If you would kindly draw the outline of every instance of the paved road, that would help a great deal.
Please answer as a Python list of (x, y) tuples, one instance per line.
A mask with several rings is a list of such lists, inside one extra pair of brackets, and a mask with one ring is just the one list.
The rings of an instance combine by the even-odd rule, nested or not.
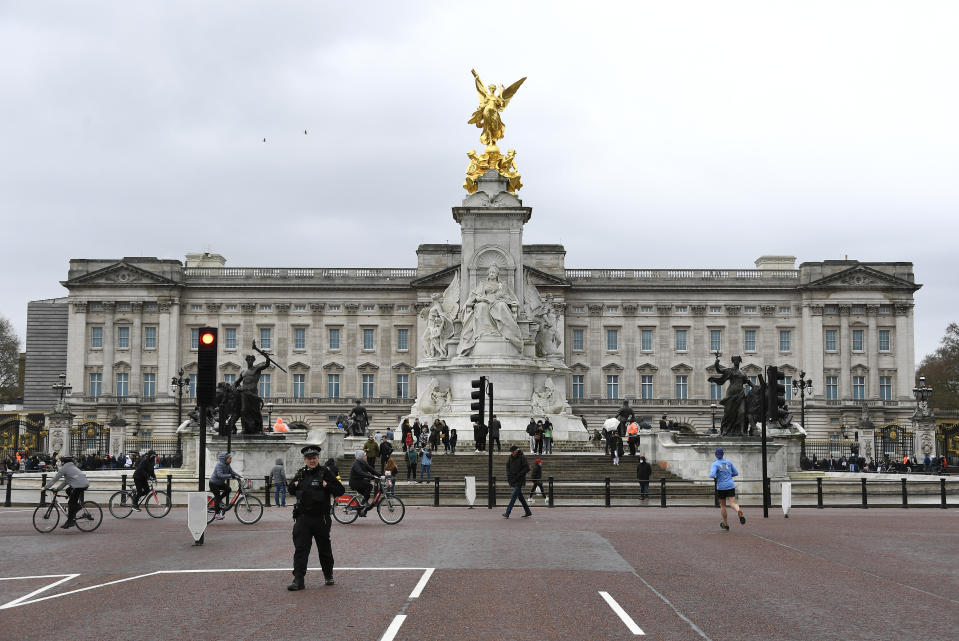
[(272, 508), (256, 526), (240, 525), (232, 515), (210, 527), (204, 547), (193, 547), (182, 508), (157, 521), (141, 513), (119, 522), (108, 515), (98, 532), (58, 531), (43, 536), (32, 529), (29, 510), (0, 509), (0, 637), (15, 639), (161, 639), (301, 639), (307, 621), (318, 638), (367, 640), (636, 639), (692, 640), (759, 639), (952, 639), (959, 626), (959, 576), (953, 560), (959, 548), (959, 510), (794, 510), (788, 520), (777, 510), (765, 521), (757, 509), (747, 510), (747, 524), (720, 531), (718, 509), (639, 510), (590, 508), (535, 509), (533, 519), (502, 519), (500, 510), (412, 507), (398, 526), (386, 526), (372, 515), (349, 526), (333, 525), (337, 585), (325, 587), (318, 570), (309, 572), (305, 592), (287, 593), (292, 550), (289, 509)]

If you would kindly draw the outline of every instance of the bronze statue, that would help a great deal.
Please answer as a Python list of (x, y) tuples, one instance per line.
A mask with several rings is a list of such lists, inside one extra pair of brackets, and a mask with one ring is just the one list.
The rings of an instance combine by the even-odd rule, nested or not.
[(721, 366), (717, 356), (714, 367), (720, 376), (709, 377), (708, 381), (721, 385), (729, 383), (726, 396), (720, 402), (724, 407), (721, 429), (722, 436), (749, 436), (752, 418), (748, 401), (751, 394), (747, 393), (745, 386), (755, 387), (748, 377), (739, 367), (743, 359), (739, 356), (732, 356), (732, 367), (726, 368)]
[(360, 400), (356, 398), (355, 405), (351, 410), (346, 426), (347, 436), (364, 436), (369, 424), (369, 420), (366, 408), (362, 406)]
[(247, 368), (241, 371), (235, 383), (235, 387), (239, 390), (240, 398), (240, 414), (243, 434), (263, 434), (262, 411), (263, 402), (258, 393), (258, 384), (261, 372), (270, 365), (268, 360), (254, 366), (255, 357), (251, 355), (246, 356)]
[(230, 433), (236, 433), (236, 423), (240, 416), (240, 402), (239, 395), (235, 388), (228, 383), (224, 382), (217, 383), (216, 396), (218, 431), (219, 436), (226, 436)]

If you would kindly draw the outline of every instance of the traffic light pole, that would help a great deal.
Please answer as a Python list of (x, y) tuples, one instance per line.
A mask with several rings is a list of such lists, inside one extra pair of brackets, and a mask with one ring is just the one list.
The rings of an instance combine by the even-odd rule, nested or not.
[[(767, 385), (771, 384), (775, 386), (775, 382), (768, 383), (761, 380), (761, 390), (763, 401), (762, 421), (761, 444), (762, 466), (762, 486), (763, 508), (763, 517), (768, 519), (769, 503), (769, 497), (767, 492), (768, 484), (767, 453), (767, 405), (766, 401), (767, 397)], [(767, 379), (770, 374), (767, 367)]]
[[(495, 502), (495, 495), (492, 490), (493, 486), (493, 462), (492, 435), (488, 433), (487, 437), (488, 457), (488, 489), (488, 509), (493, 509)], [(487, 424), (492, 421), (493, 411), (493, 386), (492, 382), (488, 382), (489, 408), (489, 414), (490, 418)]]

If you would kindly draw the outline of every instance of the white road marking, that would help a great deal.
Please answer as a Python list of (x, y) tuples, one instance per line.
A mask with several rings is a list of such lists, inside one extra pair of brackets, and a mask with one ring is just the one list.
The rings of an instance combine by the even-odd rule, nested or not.
[(408, 598), (412, 599), (417, 598), (420, 596), (428, 581), (431, 577), (434, 571), (434, 568), (430, 568), (425, 571), (423, 575)]
[(22, 602), (28, 601), (32, 597), (45, 591), (55, 587), (80, 575), (78, 574), (60, 574), (58, 575), (47, 575), (3, 578), (2, 580), (34, 579), (63, 577), (61, 579), (2, 605), (0, 605), (0, 609), (4, 609), (14, 607)]
[(400, 614), (395, 616), (380, 641), (393, 641), (400, 628), (405, 620), (407, 615), (403, 614)]
[(2, 510), (0, 510), (0, 514), (3, 514), (17, 512), (30, 512), (35, 511), (35, 507), (34, 509), (18, 509), (6, 508)]
[(606, 592), (602, 591), (598, 591), (600, 595), (634, 635), (646, 635), (643, 631), (615, 600), (615, 599)]

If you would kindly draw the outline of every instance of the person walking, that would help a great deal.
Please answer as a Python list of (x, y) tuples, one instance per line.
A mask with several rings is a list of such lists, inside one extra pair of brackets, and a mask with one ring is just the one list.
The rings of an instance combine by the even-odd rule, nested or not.
[(444, 422), (440, 432), (441, 441), (443, 445), (444, 449), (444, 455), (450, 454), (449, 432), (448, 428)]
[(474, 422), (473, 425), (475, 448), (476, 446), (475, 452), (484, 452), (486, 449), (487, 428), (478, 422)]
[(542, 482), (542, 459), (538, 458), (535, 461), (530, 473), (532, 485), (529, 497), (529, 503), (532, 504), (535, 502), (534, 494), (538, 488), (541, 496), (545, 498), (545, 494)]
[(285, 503), (287, 487), (287, 481), (284, 464), (282, 458), (277, 458), (274, 466), (271, 471), (271, 480), (274, 485), (274, 504), (278, 507), (285, 507)]
[(636, 422), (631, 422), (626, 429), (628, 443), (630, 452), (630, 456), (635, 456), (638, 447), (640, 443), (639, 427)]
[(543, 451), (543, 441), (544, 429), (542, 421), (537, 421), (534, 433), (534, 453), (542, 455)]
[(421, 483), (424, 479), (431, 480), (431, 467), (432, 451), (428, 444), (427, 447), (423, 450), (420, 463), (421, 464), (420, 477)]
[(501, 453), (500, 436), (501, 424), (494, 413), (490, 418), (488, 429), (489, 447), (492, 451), (494, 440), (496, 445), (496, 451)]
[(523, 490), (526, 480), (526, 476), (530, 469), (529, 465), (522, 451), (517, 446), (513, 445), (510, 448), (510, 454), (507, 460), (506, 468), (508, 484), (513, 488), (510, 500), (504, 513), (503, 517), (508, 519), (516, 501), (518, 499), (524, 508), (525, 512), (522, 518), (532, 517), (532, 513), (524, 495)]
[[(390, 440), (385, 438), (379, 445), (380, 469), (382, 474), (385, 470), (385, 466), (387, 461), (393, 453), (394, 449)], [(387, 434), (391, 434), (389, 431)]]
[(326, 586), (334, 585), (333, 571), (334, 561), (330, 537), (332, 497), (342, 496), (346, 490), (330, 469), (319, 465), (320, 446), (309, 445), (301, 449), (305, 464), (288, 484), (289, 493), (296, 497), (297, 502), (293, 510), (294, 524), (292, 535), (294, 545), (293, 568), (293, 582), (286, 588), (291, 592), (305, 589), (305, 577), (310, 551), (315, 540)]
[(614, 465), (620, 465), (620, 457), (623, 456), (623, 440), (616, 430), (611, 430), (609, 436), (609, 447), (612, 463)]
[(648, 500), (649, 496), (649, 482), (652, 471), (651, 465), (646, 461), (645, 453), (640, 452), (639, 462), (637, 466), (637, 476), (640, 487), (640, 499), (643, 501)]
[(363, 451), (366, 457), (366, 462), (372, 466), (375, 466), (379, 453), (379, 446), (374, 439), (374, 435), (372, 433), (368, 435), (368, 439), (363, 445)]
[(732, 463), (724, 458), (724, 452), (723, 448), (717, 448), (715, 452), (716, 459), (712, 464), (709, 475), (710, 478), (716, 479), (717, 494), (720, 504), (722, 521), (719, 527), (728, 532), (729, 528), (727, 517), (727, 500), (732, 509), (736, 510), (741, 524), (745, 524), (746, 520), (743, 511), (735, 500), (735, 488), (733, 477), (738, 476), (738, 471)]
[(458, 439), (457, 431), (456, 428), (451, 428), (450, 431), (449, 441), (450, 447), (450, 451), (451, 455), (455, 455), (456, 451), (456, 446)]
[(407, 466), (407, 481), (411, 483), (416, 483), (416, 472), (418, 455), (415, 449), (411, 444), (405, 454)]
[(530, 452), (529, 453), (534, 454), (535, 444), (536, 422), (534, 418), (531, 418), (530, 421), (525, 430), (528, 436)]
[(543, 425), (544, 430), (543, 434), (544, 448), (544, 454), (552, 454), (553, 448), (553, 426), (550, 420), (546, 418)]

